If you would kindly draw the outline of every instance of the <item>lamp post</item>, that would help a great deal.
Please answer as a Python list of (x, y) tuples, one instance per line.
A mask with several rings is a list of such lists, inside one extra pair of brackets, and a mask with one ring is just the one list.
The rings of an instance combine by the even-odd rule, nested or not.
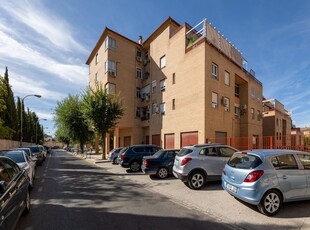
[(22, 147), (23, 135), (23, 108), (24, 100), (28, 97), (32, 96), (36, 97), (41, 98), (41, 95), (32, 94), (30, 95), (26, 95), (26, 96), (22, 98), (21, 104), (21, 108), (19, 109), (21, 109), (20, 120), (21, 124), (20, 125), (21, 136), (20, 137), (20, 147)]
[(34, 143), (38, 144), (37, 137), (37, 124), (38, 124), (40, 120), (42, 120), (46, 121), (48, 119), (39, 119), (36, 123), (36, 129), (35, 127), (36, 135), (36, 142)]

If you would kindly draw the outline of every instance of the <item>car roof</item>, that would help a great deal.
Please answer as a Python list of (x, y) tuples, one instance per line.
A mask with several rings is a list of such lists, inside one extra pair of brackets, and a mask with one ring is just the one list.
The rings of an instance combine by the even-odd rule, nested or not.
[(139, 145), (135, 145), (127, 146), (127, 148), (134, 147), (159, 147), (160, 149), (160, 147), (156, 145), (144, 144), (137, 144)]
[(235, 149), (234, 147), (224, 144), (218, 143), (208, 143), (206, 144), (198, 144), (186, 146), (182, 147), (185, 148), (192, 149), (196, 148), (211, 147), (216, 147), (220, 146), (229, 147)]
[(253, 150), (246, 150), (240, 151), (237, 153), (242, 153), (253, 154), (258, 156), (262, 158), (268, 157), (275, 156), (280, 154), (293, 153), (310, 154), (309, 153), (295, 150), (279, 149), (257, 149)]

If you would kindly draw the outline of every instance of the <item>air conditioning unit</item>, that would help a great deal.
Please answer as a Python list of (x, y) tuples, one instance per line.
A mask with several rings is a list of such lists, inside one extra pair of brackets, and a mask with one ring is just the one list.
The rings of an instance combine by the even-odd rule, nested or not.
[(110, 76), (115, 77), (116, 76), (116, 72), (111, 70), (109, 71), (108, 72), (108, 73)]
[(136, 59), (138, 62), (142, 62), (142, 57), (137, 56)]
[(164, 85), (160, 87), (160, 90), (163, 91), (165, 90), (165, 85)]
[(143, 62), (144, 65), (147, 65), (149, 61), (147, 60), (149, 59), (144, 59)]
[(149, 101), (150, 97), (149, 94), (146, 94), (145, 99), (147, 101)]
[(227, 103), (224, 96), (223, 98), (222, 96), (221, 100), (221, 104), (225, 106), (227, 105)]

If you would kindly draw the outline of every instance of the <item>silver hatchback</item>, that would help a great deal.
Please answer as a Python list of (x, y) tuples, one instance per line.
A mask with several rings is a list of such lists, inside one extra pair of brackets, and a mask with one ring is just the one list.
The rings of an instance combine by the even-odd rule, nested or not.
[(257, 206), (260, 212), (269, 216), (275, 215), (280, 209), (283, 202), (310, 199), (310, 153), (302, 152), (291, 150), (281, 150), (275, 149), (273, 150), (255, 150), (238, 152), (233, 155), (224, 168), (222, 178), (222, 187), (230, 194), (246, 202)]
[(189, 146), (182, 148), (175, 158), (173, 169), (174, 176), (182, 180), (188, 187), (192, 189), (197, 190), (203, 187), (207, 181), (221, 180), (222, 171), (226, 163), (233, 154), (239, 150), (229, 146), (221, 144), (201, 144), (197, 145)]

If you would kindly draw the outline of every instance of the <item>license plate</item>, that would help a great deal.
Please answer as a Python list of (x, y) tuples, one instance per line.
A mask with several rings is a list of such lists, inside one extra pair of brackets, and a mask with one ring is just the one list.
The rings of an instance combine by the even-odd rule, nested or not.
[(237, 193), (237, 187), (236, 187), (232, 185), (227, 183), (226, 188), (227, 186), (227, 189), (235, 193)]

